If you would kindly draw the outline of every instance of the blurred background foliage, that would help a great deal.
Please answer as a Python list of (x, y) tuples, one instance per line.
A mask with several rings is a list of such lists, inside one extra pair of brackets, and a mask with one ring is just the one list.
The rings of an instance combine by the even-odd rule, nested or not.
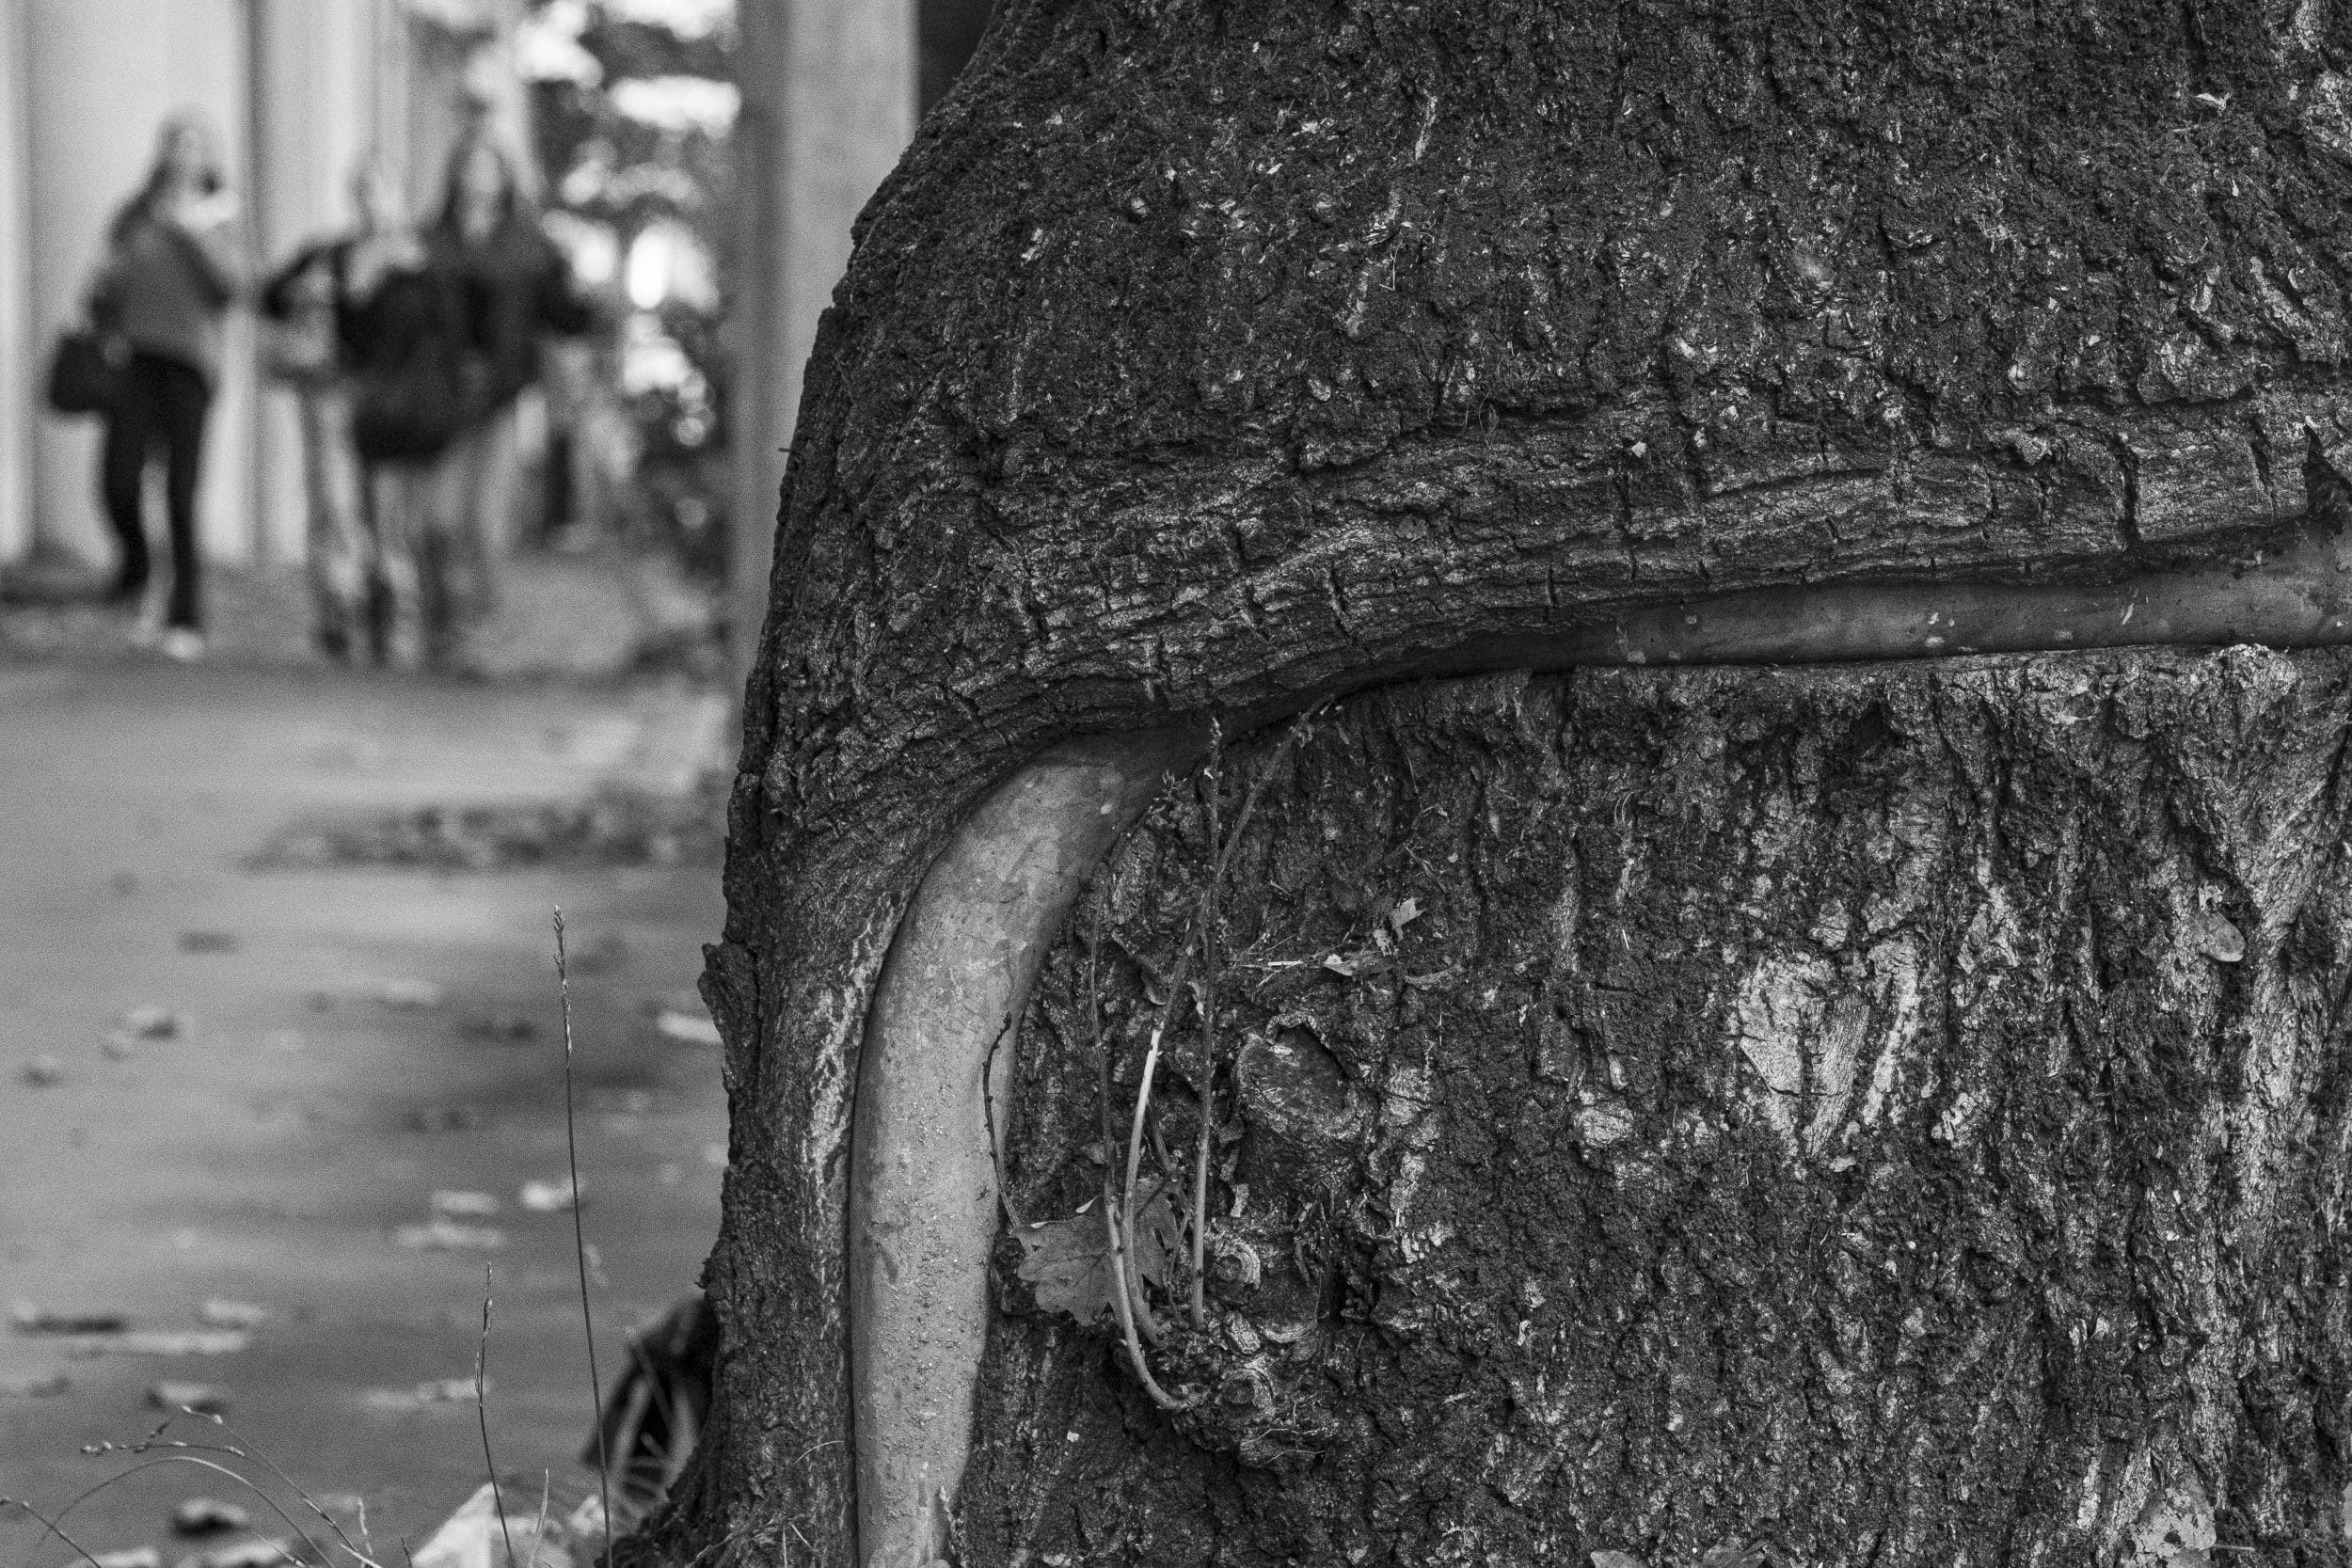
[(530, 86), (537, 159), (546, 178), (547, 230), (568, 253), (580, 283), (607, 301), (604, 328), (551, 372), (545, 514), (550, 542), (609, 527), (629, 545), (669, 552), (692, 577), (716, 583), (727, 562), (725, 279), (730, 142), (739, 96), (732, 79), (736, 28), (731, 0), (535, 0), (518, 41), (519, 64)]
[[(694, 578), (716, 584), (729, 561), (726, 474), (730, 371), (723, 325), (731, 295), (730, 141), (737, 110), (735, 0), (532, 0), (517, 46), (546, 189), (548, 231), (569, 252), (580, 281), (610, 302), (607, 329), (549, 377), (550, 437), (543, 514), (550, 542), (609, 527), (626, 544), (666, 551)], [(923, 0), (915, 7), (921, 110), (946, 94), (977, 46), (992, 8), (990, 0)]]

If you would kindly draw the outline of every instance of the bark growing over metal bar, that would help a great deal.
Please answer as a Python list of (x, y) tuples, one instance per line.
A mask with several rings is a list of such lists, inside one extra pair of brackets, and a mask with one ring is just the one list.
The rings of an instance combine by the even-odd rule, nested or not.
[[(2344, 1264), (2352, 1131), (2344, 1002), (2352, 984), (2352, 861), (2344, 852), (2352, 657), (2236, 649), (1724, 671), (1510, 675), (1401, 687), (1349, 702), (1288, 751), (1263, 740), (1228, 762), (1225, 797), (1265, 786), (1225, 891), (1212, 1322), (1195, 1336), (1172, 1304), (1159, 1376), (1201, 1397), (1173, 1420), (1151, 1407), (1108, 1337), (1077, 1333), (1004, 1269), (964, 1512), (972, 1561), (1582, 1563), (1610, 1549), (1681, 1565), (1740, 1544), (1807, 1564), (2344, 1562), (2352, 1282)], [(1021, 1215), (1066, 1215), (1096, 1192), (1093, 1039), (1083, 920), (1050, 961), (1025, 1039), (1008, 1171)], [(1171, 794), (1109, 865), (1103, 986), (1122, 1105), (1210, 856), (1193, 790)], [(1157, 1097), (1169, 1148), (1191, 1149), (1200, 1032), (1184, 1030)]]
[(1071, 737), (1262, 720), (1375, 681), (1544, 657), (1620, 614), (1810, 585), (2098, 582), (2258, 558), (2328, 506), (2352, 459), (2343, 379), (2352, 11), (2329, 3), (1815, 3), (1215, 5), (1037, 0), (1013, 5), (871, 208), (810, 368), (731, 828), (728, 929), (706, 982), (726, 1038), (736, 1121), (725, 1227), (709, 1273), (727, 1343), (707, 1450), (668, 1542), (849, 1556), (851, 1514), (845, 1281), (850, 1101), (871, 990), (901, 911), (955, 823), (1029, 758)]

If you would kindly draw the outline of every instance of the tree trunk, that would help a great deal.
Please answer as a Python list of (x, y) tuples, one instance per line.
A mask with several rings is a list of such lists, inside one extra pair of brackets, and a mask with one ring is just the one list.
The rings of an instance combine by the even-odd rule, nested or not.
[[(1025, 1252), (1100, 1192), (1097, 1054), (1114, 1062), (1118, 1161), (1149, 1032), (1194, 923), (1208, 852), (1195, 790), (1174, 791), (1104, 871), (1103, 916), (1077, 920), (1049, 966), (1024, 1040), (1008, 1185), (1013, 1213), (963, 1514), (971, 1562), (1580, 1563), (1613, 1549), (1681, 1565), (1743, 1544), (1817, 1568), (1905, 1563), (2345, 1563), (2346, 1182), (2352, 1176), (2352, 1078), (2343, 1069), (2352, 869), (2342, 851), (2352, 657), (2237, 650), (1739, 672), (1505, 676), (1401, 688), (1347, 703), (1294, 747), (1262, 738), (1222, 768), (1225, 817), (1263, 788), (1222, 889), (1210, 1311), (1196, 1333), (1181, 1285), (1156, 1299), (1168, 1338), (1150, 1364), (1194, 1409), (1154, 1410), (1109, 1325), (1083, 1334), (1024, 1276)], [(1171, 1035), (1152, 1109), (1178, 1189), (1189, 1184), (1200, 1061), (1197, 1016)], [(1089, 1019), (1089, 954), (1098, 955), (1102, 1025)]]
[[(1295, 1291), (1327, 1288), (1303, 1360), (1269, 1354), (1264, 1387), (1309, 1403), (1296, 1441), (1237, 1412), (1136, 1406), (1135, 1357), (1024, 1317), (975, 1352), (853, 1360), (851, 1346), (977, 1344), (979, 1331), (923, 1316), (986, 1273), (992, 1077), (1036, 1068), (1037, 1030), (1005, 1061), (984, 999), (1018, 1005), (1091, 840), (1021, 816), (1037, 768), (1097, 767), (1114, 817), (1149, 768), (1353, 691), (1431, 674), (1625, 661), (1937, 657), (2153, 641), (2341, 642), (2351, 597), (2334, 536), (2352, 430), (2343, 382), (2352, 17), (2326, 0), (1544, 2), (1016, 0), (868, 210), (809, 368), (730, 828), (728, 926), (705, 984), (726, 1040), (734, 1124), (724, 1226), (707, 1275), (724, 1335), (718, 1399), (692, 1481), (643, 1550), (825, 1561), (1016, 1560), (1025, 1540), (1087, 1559), (1349, 1561), (1349, 1553), (1692, 1549), (1745, 1536), (1873, 1561), (1828, 1522), (1883, 1531), (1878, 1564), (2051, 1561), (2204, 1501), (2236, 1543), (2328, 1562), (2340, 1382), (2324, 1345), (2328, 1106), (2318, 1002), (2334, 939), (2279, 943), (2330, 844), (2331, 797), (2260, 793), (2333, 757), (2331, 661), (2117, 655), (1809, 674), (1586, 675), (1526, 688), (1632, 760), (1552, 752), (1459, 696), (1348, 709), (1367, 797), (1481, 800), (1456, 853), (1507, 863), (1511, 824), (1552, 801), (1525, 887), (1432, 888), (1457, 915), (1391, 935), (1448, 949), (1379, 1021), (1273, 1026), (1239, 990), (1232, 1029), (1328, 1053), (1364, 1117), (1356, 1140), (1262, 1177), (1268, 1226), (1327, 1175), (1345, 1193), (1300, 1234)], [(1340, 828), (1323, 861), (1238, 896), (1236, 941), (1369, 919), (1318, 888), (1357, 851), (1334, 800), (1269, 804), (1258, 835)], [(897, 1210), (883, 1175), (982, 1150), (957, 1216)], [(1875, 1121), (1820, 1123), (1838, 1059), (1895, 1035)], [(1141, 1365), (1223, 1399), (1238, 1353), (1186, 1341), (1171, 1319)], [(953, 1057), (943, 1114), (851, 1126), (858, 1099)], [(1490, 990), (1566, 1008), (1531, 1046), (1472, 1002)], [(1049, 1181), (1055, 1125), (1024, 1126), (1022, 1180)], [(977, 1456), (901, 1418), (959, 1431), (978, 1375)], [(1185, 1229), (1188, 1187), (1126, 1219)], [(1574, 938), (1522, 928), (1576, 892)], [(958, 1014), (910, 977), (970, 974)], [(1909, 802), (1872, 851), (1870, 792)], [(1673, 885), (1693, 897), (1687, 926), (1644, 900)], [(1095, 1465), (1149, 1483), (1076, 1495)], [(1879, 927), (1866, 893), (1928, 903)], [(1335, 1384), (1327, 1339), (1363, 1370)]]

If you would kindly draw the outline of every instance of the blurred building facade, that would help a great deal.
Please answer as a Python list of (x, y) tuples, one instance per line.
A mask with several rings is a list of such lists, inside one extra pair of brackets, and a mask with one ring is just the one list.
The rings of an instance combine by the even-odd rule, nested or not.
[[(55, 335), (76, 319), (110, 219), (147, 174), (162, 118), (183, 106), (202, 109), (219, 131), (230, 181), (244, 204), (249, 247), (262, 267), (347, 224), (350, 172), (373, 149), (402, 178), (413, 203), (428, 203), (470, 95), (486, 99), (527, 166), (523, 94), (506, 59), (520, 0), (0, 0), (0, 564), (39, 554), (106, 565), (112, 553), (95, 493), (97, 422), (48, 416), (39, 385)], [(208, 439), (200, 522), (207, 553), (222, 561), (298, 559), (304, 531), (298, 443), (287, 397), (257, 384), (250, 317), (237, 312)]]

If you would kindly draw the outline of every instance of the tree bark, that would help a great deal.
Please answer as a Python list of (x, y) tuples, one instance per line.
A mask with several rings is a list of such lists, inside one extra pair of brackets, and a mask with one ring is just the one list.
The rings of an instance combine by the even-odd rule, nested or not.
[[(902, 911), (957, 825), (1050, 747), (1136, 732), (1205, 735), (1214, 714), (1232, 735), (1350, 691), (1434, 673), (1579, 662), (1617, 622), (1795, 608), (1770, 657), (1830, 657), (1855, 605), (1950, 587), (1956, 605), (2058, 582), (2139, 606), (2136, 583), (2179, 571), (2221, 575), (2337, 522), (2352, 418), (2342, 383), (2352, 19), (2324, 1), (1417, 5), (1028, 0), (1010, 6), (861, 221), (849, 276), (818, 332), (733, 800), (725, 936), (705, 984), (726, 1040), (734, 1120), (723, 1231), (707, 1271), (724, 1335), (718, 1401), (692, 1483), (647, 1549), (854, 1560), (849, 1330), (850, 1110), (870, 999)], [(1677, 1486), (1762, 1497), (1715, 1472), (1623, 1469), (1680, 1501), (1581, 1514), (1534, 1482), (1547, 1530), (1589, 1517), (1695, 1543), (1707, 1529), (1816, 1540), (1815, 1503), (1748, 1527)], [(1880, 1412), (1857, 1431), (1931, 1432), (1945, 1447), (1873, 1456), (1883, 1474), (1942, 1488), (1931, 1451), (1949, 1452), (1949, 1429), (1872, 1370), (1836, 1400)], [(2203, 1465), (2236, 1438), (2200, 1430), (2163, 1436), (2143, 1404), (2103, 1415), (2131, 1477)], [(1757, 1005), (1876, 1007), (1894, 980), (1827, 946)], [(2168, 1211), (2138, 1150), (2087, 1144), (2066, 1155), (2108, 1218)], [(2258, 1528), (2314, 1542), (2324, 1438), (2278, 1440), (2308, 1462)], [(1973, 1504), (2027, 1518), (2069, 1484), (2026, 1465), (1964, 1483)], [(1918, 1185), (1904, 1166), (1807, 1176), (1815, 1209), (1858, 1184), (1882, 1220)], [(1699, 1162), (1750, 1162), (1761, 1191), (1787, 1192), (1804, 1161), (1769, 1163), (1759, 1109)], [(1317, 1465), (1366, 1476), (1377, 1444), (1351, 1459), (1378, 1397), (1340, 1401)], [(2341, 584), (2322, 569), (2278, 636), (2296, 642), (2340, 638)], [(1996, 771), (2040, 698), (1994, 680), (1979, 705)], [(1773, 676), (1740, 675), (1721, 689), (1725, 730), (1772, 730)], [(1678, 1213), (1633, 1181), (1625, 1259), (1653, 1260)], [(2079, 656), (2119, 708), (2169, 711), (2133, 661)], [(2098, 1047), (2180, 1071), (2156, 1014), (2131, 1014)], [(1790, 1427), (1783, 1496), (1834, 1498), (1840, 1473), (1797, 1475), (1824, 1439)], [(1742, 1377), (1794, 1354), (1713, 1329)], [(1270, 1501), (1218, 1548), (1253, 1560), (1253, 1532), (1293, 1528)], [(1950, 1543), (1890, 1536), (1880, 1563), (1945, 1561)], [(1634, 1346), (1628, 1388), (1661, 1386), (1673, 1353)], [(1945, 801), (1954, 834), (1982, 838), (1990, 796)], [(2286, 1352), (2280, 1384), (2326, 1385), (2317, 1350)], [(1923, 1073), (1959, 1072), (1979, 1046), (1920, 1047)], [(1743, 915), (1678, 939), (1750, 948)], [(969, 1515), (974, 1561), (1019, 1528)], [(2062, 617), (1989, 647), (2065, 646)], [(1677, 1394), (1711, 1434), (1729, 1393)], [(2199, 1468), (2208, 1500), (2273, 1495)], [(1809, 843), (1828, 826), (1758, 819), (1755, 831)], [(1696, 1297), (1745, 1291), (1733, 1274), (1691, 1275)], [(1468, 1492), (1469, 1458), (1415, 1484)], [(2008, 1363), (1965, 1362), (1963, 1383), (1999, 1385)], [(1641, 800), (1670, 789), (1663, 770), (1620, 786)], [(2081, 833), (2126, 831), (2082, 805)], [(2240, 1329), (2267, 1346), (2268, 1321), (2240, 1310)], [(1511, 970), (1482, 957), (1475, 974), (1503, 987)]]
[[(2345, 1562), (2345, 1181), (2352, 1177), (2352, 1081), (2343, 1069), (2352, 869), (2343, 851), (2352, 657), (2243, 651), (1959, 660), (1792, 671), (1525, 674), (1405, 687), (1347, 703), (1294, 746), (1262, 737), (1222, 769), (1226, 813), (1263, 787), (1223, 894), (1210, 1320), (1195, 1333), (1179, 1290), (1163, 1296), (1158, 1380), (1200, 1404), (1173, 1417), (1152, 1408), (1116, 1341), (1034, 1303), (1008, 1243), (964, 1517), (972, 1562), (1580, 1563), (1612, 1549), (1680, 1565), (1740, 1544), (1805, 1564)], [(1123, 1128), (1148, 1027), (1194, 925), (1209, 851), (1195, 787), (1173, 790), (1104, 871), (1099, 955), (1106, 1048), (1088, 1009), (1091, 915), (1065, 935), (1023, 1038), (1008, 1192), (1025, 1225), (1070, 1214), (1099, 1190), (1096, 1053), (1108, 1048)], [(1198, 1026), (1171, 1042), (1153, 1109), (1182, 1187), (1199, 1123)]]

